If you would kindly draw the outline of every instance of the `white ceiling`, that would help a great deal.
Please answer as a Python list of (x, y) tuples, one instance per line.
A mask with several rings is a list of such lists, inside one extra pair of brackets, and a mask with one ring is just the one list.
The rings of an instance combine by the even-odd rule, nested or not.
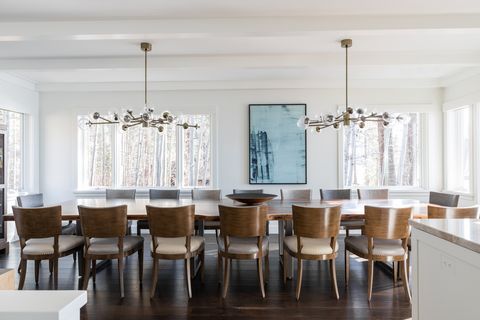
[(463, 73), (470, 74), (480, 67), (480, 1), (476, 0), (361, 0), (322, 1), (318, 0), (250, 0), (236, 1), (214, 0), (201, 1), (195, 0), (172, 1), (82, 0), (75, 1), (57, 0), (0, 0), (0, 72), (32, 82), (40, 88), (54, 84), (62, 84), (69, 87), (83, 83), (97, 83), (110, 84), (143, 81), (143, 55), (139, 48), (140, 41), (153, 42), (153, 51), (150, 55), (150, 81), (162, 83), (212, 83), (228, 82), (233, 89), (237, 83), (244, 87), (249, 80), (256, 87), (271, 87), (274, 81), (283, 81), (283, 87), (289, 81), (317, 82), (321, 85), (342, 86), (344, 74), (344, 50), (340, 48), (339, 40), (348, 37), (353, 39), (354, 45), (350, 52), (352, 85), (368, 83), (374, 86), (439, 86), (452, 77), (458, 78)]

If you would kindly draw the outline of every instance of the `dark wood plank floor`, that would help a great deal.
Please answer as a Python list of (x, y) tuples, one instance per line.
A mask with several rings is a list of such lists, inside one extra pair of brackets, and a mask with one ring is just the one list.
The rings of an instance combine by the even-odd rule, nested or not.
[[(305, 262), (301, 301), (295, 301), (295, 280), (289, 281), (284, 287), (282, 279), (282, 269), (279, 263), (276, 236), (271, 236), (270, 273), (269, 283), (266, 288), (266, 300), (261, 298), (258, 283), (255, 263), (251, 261), (233, 262), (230, 290), (226, 299), (221, 298), (221, 287), (217, 284), (216, 263), (216, 246), (214, 236), (208, 235), (207, 241), (205, 285), (200, 284), (200, 279), (195, 279), (192, 284), (193, 298), (189, 300), (186, 292), (183, 262), (161, 261), (160, 266), (156, 298), (150, 301), (149, 293), (152, 276), (151, 272), (152, 260), (148, 253), (145, 257), (144, 282), (143, 287), (138, 284), (138, 264), (136, 255), (127, 258), (125, 274), (125, 298), (120, 300), (116, 262), (98, 274), (95, 287), (90, 280), (88, 291), (88, 305), (82, 309), (82, 319), (224, 319), (283, 319), (287, 318), (298, 319), (407, 319), (411, 318), (411, 308), (405, 297), (401, 283), (394, 287), (390, 272), (383, 267), (376, 265), (374, 277), (374, 292), (371, 304), (367, 303), (367, 264), (352, 255), (351, 264), (351, 280), (347, 290), (344, 283), (343, 238), (339, 242), (341, 246), (337, 264), (337, 269), (340, 300), (334, 298), (330, 285), (327, 263)], [(69, 290), (79, 288), (76, 266), (71, 256), (60, 259), (59, 289)], [(18, 243), (13, 243), (8, 255), (0, 254), (0, 268), (17, 268), (19, 259), (19, 250)], [(38, 289), (50, 289), (52, 285), (47, 262), (42, 262)], [(29, 262), (25, 289), (35, 289), (33, 262)], [(149, 252), (150, 240), (146, 235), (145, 252)]]

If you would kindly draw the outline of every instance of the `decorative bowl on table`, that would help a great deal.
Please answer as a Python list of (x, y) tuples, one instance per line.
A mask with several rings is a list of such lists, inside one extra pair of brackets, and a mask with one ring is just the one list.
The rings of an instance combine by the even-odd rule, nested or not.
[(278, 196), (274, 194), (258, 193), (239, 193), (237, 194), (230, 194), (226, 195), (226, 197), (238, 202), (248, 205), (258, 205), (271, 200)]

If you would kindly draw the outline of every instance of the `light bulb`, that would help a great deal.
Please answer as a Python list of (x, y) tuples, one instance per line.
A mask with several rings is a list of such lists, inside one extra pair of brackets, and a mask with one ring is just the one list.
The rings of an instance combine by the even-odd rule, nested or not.
[(301, 128), (305, 130), (309, 127), (310, 119), (306, 116), (302, 116), (298, 119), (297, 123), (297, 127)]

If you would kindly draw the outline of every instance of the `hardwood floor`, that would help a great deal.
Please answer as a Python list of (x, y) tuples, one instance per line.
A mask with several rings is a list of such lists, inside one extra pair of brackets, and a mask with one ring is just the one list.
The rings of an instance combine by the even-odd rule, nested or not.
[[(233, 262), (229, 292), (225, 301), (221, 297), (221, 288), (217, 281), (216, 262), (216, 246), (214, 236), (208, 234), (207, 241), (205, 284), (201, 285), (199, 277), (192, 281), (192, 299), (188, 299), (184, 277), (183, 261), (174, 262), (160, 261), (157, 291), (154, 299), (150, 300), (149, 293), (152, 276), (152, 261), (148, 252), (150, 244), (149, 236), (145, 234), (144, 286), (138, 284), (137, 257), (133, 255), (127, 259), (125, 269), (125, 298), (121, 301), (120, 296), (116, 262), (106, 268), (97, 274), (95, 286), (90, 278), (88, 293), (88, 304), (82, 310), (82, 319), (224, 319), (282, 319), (286, 318), (361, 319), (409, 319), (411, 315), (411, 308), (406, 298), (400, 280), (394, 288), (391, 272), (380, 266), (375, 267), (373, 296), (371, 304), (367, 303), (367, 264), (356, 257), (351, 257), (351, 275), (349, 289), (344, 288), (343, 238), (339, 240), (340, 245), (339, 256), (336, 261), (340, 299), (336, 300), (331, 288), (327, 263), (309, 262), (305, 260), (301, 298), (298, 303), (295, 299), (295, 278), (283, 286), (282, 271), (278, 257), (278, 246), (275, 235), (270, 236), (271, 243), (269, 283), (266, 287), (266, 299), (262, 300), (258, 282), (255, 261)], [(77, 289), (79, 285), (76, 266), (71, 256), (60, 259), (59, 267), (59, 289), (68, 290)], [(19, 250), (18, 243), (11, 244), (9, 256), (0, 253), (0, 268), (17, 268), (19, 259)], [(48, 271), (48, 263), (42, 262), (38, 289), (52, 289), (53, 280)], [(34, 263), (29, 261), (25, 286), (27, 290), (35, 289), (34, 274)]]

